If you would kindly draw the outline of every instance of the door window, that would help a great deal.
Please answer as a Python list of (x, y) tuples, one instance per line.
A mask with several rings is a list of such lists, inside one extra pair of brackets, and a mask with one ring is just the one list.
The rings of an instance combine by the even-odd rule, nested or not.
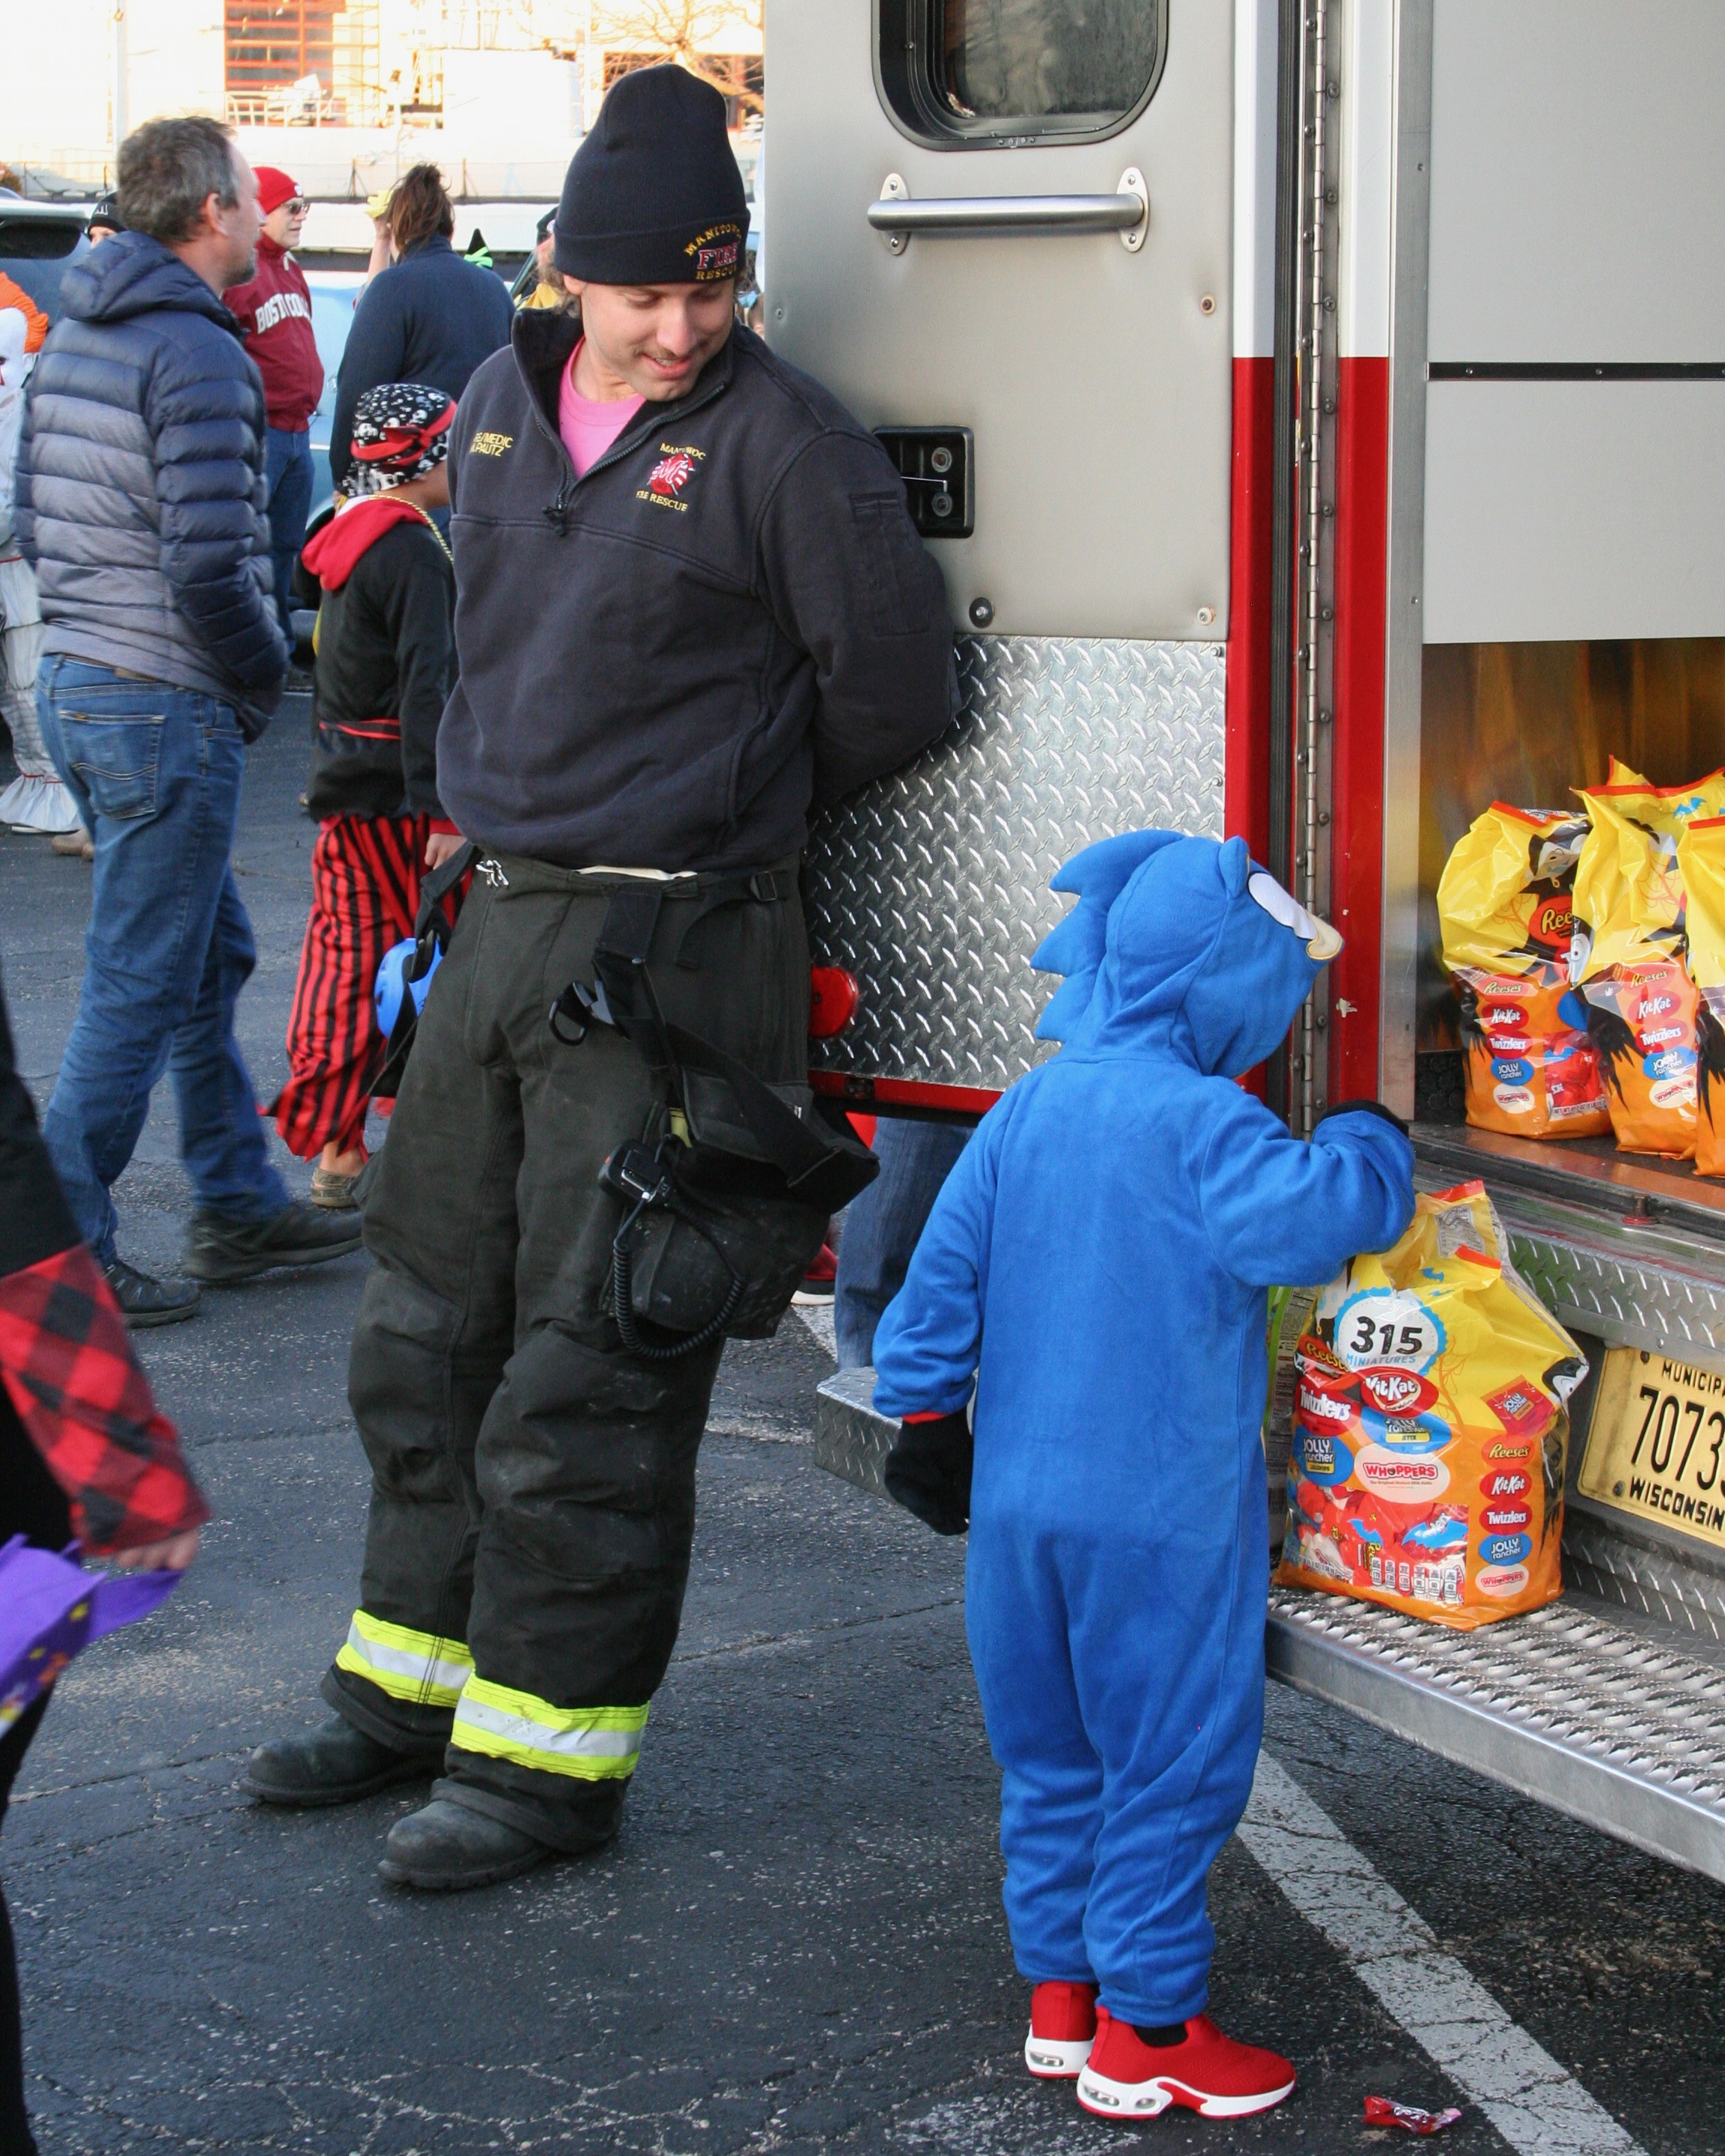
[(919, 141), (945, 146), (987, 146), (1103, 137), (1127, 126), (1153, 95), (1166, 44), (1166, 0), (877, 0), (877, 63), (883, 99), (902, 128)]

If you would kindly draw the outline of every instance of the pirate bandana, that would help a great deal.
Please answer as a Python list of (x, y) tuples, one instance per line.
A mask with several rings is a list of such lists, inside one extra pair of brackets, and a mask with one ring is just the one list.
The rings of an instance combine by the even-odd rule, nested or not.
[(397, 382), (377, 386), (362, 393), (356, 405), (351, 438), (352, 464), (345, 485), (352, 495), (377, 495), (429, 474), (449, 454), (449, 430), (456, 412), (456, 403), (443, 392), (424, 384)]

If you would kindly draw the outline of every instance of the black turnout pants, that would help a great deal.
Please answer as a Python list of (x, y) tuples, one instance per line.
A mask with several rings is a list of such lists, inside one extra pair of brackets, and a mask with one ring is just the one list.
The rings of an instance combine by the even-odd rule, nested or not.
[[(665, 1674), (677, 1634), (694, 1529), (696, 1461), (722, 1343), (666, 1363), (624, 1351), (605, 1296), (621, 1203), (598, 1186), (600, 1165), (620, 1143), (657, 1134), (663, 1091), (635, 1046), (597, 1024), (574, 1045), (553, 1034), (547, 1014), (570, 980), (593, 981), (593, 950), (619, 878), (506, 856), (481, 866), (422, 1015), (364, 1223), (376, 1265), (365, 1290), (352, 1352), (348, 1394), (374, 1476), (358, 1612), (323, 1690), (341, 1715), (384, 1743), (444, 1756), (439, 1792), (569, 1851), (595, 1846), (614, 1831), (652, 1696)], [(805, 1075), (809, 987), (806, 932), (794, 896), (711, 906), (717, 880), (689, 876), (667, 882), (648, 962), (665, 1015), (778, 1081)]]

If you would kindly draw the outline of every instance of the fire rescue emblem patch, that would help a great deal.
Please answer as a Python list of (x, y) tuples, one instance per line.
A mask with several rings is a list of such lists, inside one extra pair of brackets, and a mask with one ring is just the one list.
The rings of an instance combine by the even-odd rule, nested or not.
[(660, 458), (649, 474), (646, 487), (637, 490), (636, 499), (664, 508), (686, 513), (688, 504), (681, 498), (706, 453), (691, 445), (677, 445), (661, 441), (659, 444)]
[(694, 262), (694, 280), (697, 282), (718, 281), (737, 274), (742, 238), (742, 228), (733, 222), (726, 222), (699, 232), (684, 251)]

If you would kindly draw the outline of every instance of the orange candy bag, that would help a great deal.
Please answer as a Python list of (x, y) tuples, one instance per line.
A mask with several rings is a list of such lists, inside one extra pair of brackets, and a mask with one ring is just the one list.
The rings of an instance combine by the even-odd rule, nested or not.
[(1472, 1182), (1440, 1194), (1419, 1194), (1414, 1222), (1390, 1251), (1353, 1259), (1323, 1291), (1296, 1350), (1286, 1531), (1276, 1581), (1373, 1602), (1460, 1630), (1540, 1607), (1561, 1594), (1560, 1537), (1570, 1394), (1587, 1373), (1579, 1350), (1513, 1271), (1504, 1233), (1481, 1184)]
[(1583, 793), (1590, 826), (1578, 865), (1573, 898), (1576, 931), (1571, 963), (1589, 1007), (1589, 1029), (1599, 1055), (1614, 1133), (1622, 1148), (1681, 1158), (1692, 1157), (1697, 1143), (1697, 993), (1686, 970), (1686, 891), (1677, 855), (1680, 836), (1691, 823), (1716, 819), (1725, 808), (1725, 771), (1681, 788), (1657, 788), (1614, 766), (1613, 783)]
[(1536, 1139), (1603, 1135), (1611, 1128), (1597, 1055), (1587, 1032), (1587, 1007), (1570, 986), (1571, 887), (1587, 822), (1572, 813), (1523, 810), (1500, 802), (1479, 816), (1450, 854), (1436, 894), (1445, 964), (1455, 981), (1461, 1010), (1467, 1122), (1475, 1127)]

